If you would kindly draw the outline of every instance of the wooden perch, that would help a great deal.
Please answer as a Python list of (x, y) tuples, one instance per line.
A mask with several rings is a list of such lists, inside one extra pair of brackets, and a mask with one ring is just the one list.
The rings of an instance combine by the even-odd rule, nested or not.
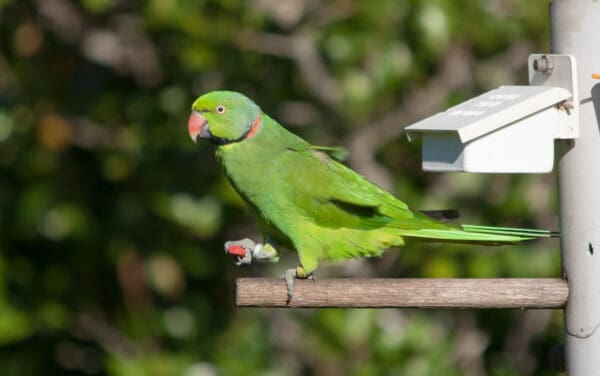
[(361, 279), (338, 279), (296, 280), (294, 286), (294, 294), (290, 303), (286, 304), (286, 286), (284, 281), (280, 279), (254, 278), (241, 278), (236, 280), (236, 305), (241, 306), (274, 307), (301, 307), (305, 308), (328, 307), (368, 307), (439, 308), (564, 308), (568, 295), (568, 285), (564, 280), (556, 278), (540, 279)]

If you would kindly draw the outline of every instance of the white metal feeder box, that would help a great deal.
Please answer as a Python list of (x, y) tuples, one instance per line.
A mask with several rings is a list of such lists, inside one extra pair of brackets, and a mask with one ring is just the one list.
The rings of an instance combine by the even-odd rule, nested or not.
[[(578, 110), (573, 103), (579, 103), (573, 99), (575, 71), (574, 59), (566, 54), (549, 57), (545, 55), (532, 55), (529, 62), (540, 60), (533, 65), (537, 68), (530, 71), (530, 86), (502, 86), (414, 124), (406, 128), (407, 136), (412, 141), (418, 135), (422, 136), (422, 166), (424, 171), (458, 171), (484, 173), (543, 173), (552, 171), (554, 160), (554, 138), (576, 138), (578, 134), (577, 120)], [(541, 67), (541, 57), (553, 68)], [(560, 68), (565, 68), (561, 74), (557, 74), (557, 60)], [(554, 69), (554, 78), (563, 82), (549, 79)]]

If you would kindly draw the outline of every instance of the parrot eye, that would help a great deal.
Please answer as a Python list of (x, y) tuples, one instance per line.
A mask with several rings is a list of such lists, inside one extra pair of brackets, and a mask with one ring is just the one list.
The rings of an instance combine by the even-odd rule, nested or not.
[(226, 110), (225, 106), (221, 105), (220, 105), (216, 107), (216, 112), (219, 114), (223, 114)]

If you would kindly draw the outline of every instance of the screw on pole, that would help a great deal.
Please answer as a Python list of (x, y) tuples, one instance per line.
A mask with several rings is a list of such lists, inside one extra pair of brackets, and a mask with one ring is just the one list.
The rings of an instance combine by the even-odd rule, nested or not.
[(533, 66), (534, 70), (545, 74), (548, 75), (552, 74), (554, 67), (551, 57), (550, 57), (546, 55), (541, 56), (543, 57), (538, 58), (533, 61)]
[(574, 109), (574, 105), (572, 101), (573, 100), (565, 100), (558, 103), (557, 102), (556, 108), (563, 110), (569, 115), (571, 114), (571, 110)]

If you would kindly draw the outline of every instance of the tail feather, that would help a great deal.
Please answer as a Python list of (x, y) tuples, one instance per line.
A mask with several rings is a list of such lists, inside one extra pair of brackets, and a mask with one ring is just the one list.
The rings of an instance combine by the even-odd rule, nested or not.
[(490, 234), (509, 235), (518, 236), (530, 238), (547, 238), (549, 237), (556, 238), (560, 237), (560, 233), (558, 231), (554, 231), (537, 229), (529, 229), (519, 228), (501, 227), (487, 226), (473, 225), (463, 224), (461, 226), (464, 231), (472, 233), (481, 233)]
[(490, 245), (498, 245), (519, 243), (520, 242), (540, 238), (559, 237), (559, 232), (544, 230), (513, 228), (471, 225), (462, 225), (462, 229), (424, 229), (403, 231), (403, 236), (409, 238), (418, 238), (423, 241), (463, 243)]

